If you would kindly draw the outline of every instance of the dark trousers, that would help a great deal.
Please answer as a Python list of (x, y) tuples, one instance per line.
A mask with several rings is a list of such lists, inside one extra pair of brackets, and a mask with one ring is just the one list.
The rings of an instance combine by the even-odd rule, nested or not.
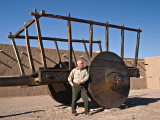
[(87, 91), (84, 85), (79, 85), (75, 83), (74, 82), (74, 86), (72, 88), (72, 113), (76, 113), (76, 109), (77, 103), (76, 104), (78, 97), (79, 93), (81, 93), (81, 96), (84, 102), (85, 112), (86, 113), (88, 113), (89, 112), (88, 99)]

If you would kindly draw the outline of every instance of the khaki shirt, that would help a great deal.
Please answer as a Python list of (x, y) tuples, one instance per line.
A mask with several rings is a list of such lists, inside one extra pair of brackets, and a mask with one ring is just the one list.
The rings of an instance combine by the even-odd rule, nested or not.
[(68, 78), (68, 80), (71, 86), (73, 86), (73, 83), (78, 83), (76, 82), (81, 81), (83, 85), (87, 80), (88, 80), (89, 76), (87, 69), (84, 68), (81, 70), (77, 67), (73, 69), (70, 74)]

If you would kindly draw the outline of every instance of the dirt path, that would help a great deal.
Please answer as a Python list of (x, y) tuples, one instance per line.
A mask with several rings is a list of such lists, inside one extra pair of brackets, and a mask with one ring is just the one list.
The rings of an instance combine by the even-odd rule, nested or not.
[(35, 120), (39, 119), (44, 120), (160, 120), (160, 90), (133, 90), (131, 91), (130, 92), (129, 97), (125, 103), (126, 104), (124, 104), (118, 108), (108, 109), (97, 108), (91, 101), (90, 104), (92, 116), (85, 116), (83, 113), (84, 109), (83, 108), (83, 104), (80, 99), (77, 110), (79, 114), (78, 116), (72, 116), (70, 106), (65, 106), (58, 103), (53, 100), (52, 100), (50, 96), (39, 96), (27, 97), (5, 98), (1, 98), (0, 101), (0, 119), (5, 120)]

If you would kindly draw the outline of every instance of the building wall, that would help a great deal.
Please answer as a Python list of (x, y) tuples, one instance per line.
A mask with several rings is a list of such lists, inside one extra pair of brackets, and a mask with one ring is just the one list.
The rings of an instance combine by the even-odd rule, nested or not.
[[(16, 58), (12, 45), (4, 44), (0, 44), (0, 50), (2, 50), (0, 53), (0, 76), (20, 76), (20, 71), (17, 62)], [(47, 85), (42, 85), (44, 86), (28, 87), (0, 87), (0, 97), (24, 96), (31, 95), (39, 95), (48, 94), (47, 91)], [(141, 74), (140, 78), (131, 78), (130, 83), (130, 88), (133, 89), (145, 89), (147, 88), (146, 73), (147, 70), (145, 64), (146, 61), (143, 59), (139, 59), (138, 62), (138, 67), (140, 70), (140, 74)], [(28, 57), (27, 53), (26, 48), (25, 46), (17, 46), (20, 56), (25, 73), (25, 75), (28, 75), (32, 73), (32, 72), (29, 65)], [(53, 67), (58, 63), (58, 59), (57, 54), (55, 49), (45, 49), (45, 53), (47, 65), (47, 67)], [(41, 58), (39, 48), (33, 47), (31, 48), (33, 60), (35, 66), (36, 72), (42, 65)], [(78, 59), (82, 59), (85, 64), (86, 64), (88, 60), (86, 56), (86, 53), (82, 51), (75, 51), (76, 57)], [(68, 61), (68, 51), (64, 50), (60, 50), (60, 54), (62, 61), (62, 62), (67, 61)], [(130, 58), (125, 58), (124, 61), (128, 67), (133, 67), (134, 63), (134, 59)], [(93, 57), (94, 56), (98, 53), (93, 53)], [(83, 60), (81, 57), (79, 56), (83, 56)], [(65, 53), (66, 57), (64, 55)]]
[[(146, 89), (147, 88), (146, 75), (146, 71), (147, 71), (145, 67), (145, 65), (144, 61), (145, 63), (144, 59), (139, 59), (137, 63), (137, 67), (139, 68), (140, 76), (139, 78), (131, 77), (130, 80), (130, 89)], [(124, 60), (126, 65), (129, 67), (133, 67), (134, 65), (134, 59), (132, 58), (125, 58), (125, 60)]]
[(146, 78), (147, 84), (147, 88), (150, 89), (160, 89), (160, 56), (156, 56), (158, 57), (150, 57), (149, 59), (149, 57), (145, 59), (145, 63), (147, 64), (146, 67), (147, 71), (146, 72), (147, 80)]

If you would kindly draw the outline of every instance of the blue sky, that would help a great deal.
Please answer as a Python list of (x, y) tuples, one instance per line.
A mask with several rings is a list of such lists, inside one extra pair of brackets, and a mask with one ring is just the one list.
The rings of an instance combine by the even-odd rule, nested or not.
[[(38, 11), (45, 10), (49, 14), (53, 14), (67, 16), (69, 12), (72, 17), (80, 18), (90, 20), (92, 20), (105, 23), (107, 21), (111, 24), (120, 25), (124, 24), (124, 26), (138, 29), (139, 27), (142, 31), (140, 38), (139, 58), (144, 58), (149, 57), (160, 56), (160, 6), (160, 0), (42, 0), (13, 0), (15, 1), (7, 0), (0, 0), (0, 9), (1, 13), (0, 22), (0, 43), (11, 44), (11, 40), (7, 38), (8, 32), (16, 33), (24, 24), (24, 22), (28, 22), (33, 16), (29, 15), (31, 11), (32, 13), (35, 7)], [(68, 38), (67, 31), (67, 21), (45, 18), (40, 18), (40, 24), (42, 35), (43, 36), (63, 38)], [(125, 31), (125, 47), (124, 56), (133, 58), (135, 55), (136, 42), (137, 36), (136, 32)], [(109, 50), (116, 53), (116, 54), (120, 55), (120, 49), (121, 33), (120, 29), (109, 28)], [(72, 39), (89, 39), (89, 26), (88, 24), (72, 22)], [(93, 40), (102, 40), (102, 49), (105, 50), (105, 28), (98, 26), (93, 26), (93, 33), (94, 31)], [(29, 35), (36, 35), (36, 27), (34, 23), (29, 29)], [(44, 47), (51, 48), (55, 48), (54, 42), (44, 41)], [(68, 44), (66, 43), (58, 42), (59, 48), (62, 49), (68, 49)], [(83, 45), (79, 44), (74, 44), (74, 50), (84, 50)], [(25, 45), (25, 40), (20, 40), (16, 39), (16, 45)], [(38, 46), (38, 42), (35, 40), (30, 42), (32, 46)], [(93, 47), (93, 51), (98, 51), (98, 46), (96, 43)], [(24, 33), (21, 34), (24, 35)]]

